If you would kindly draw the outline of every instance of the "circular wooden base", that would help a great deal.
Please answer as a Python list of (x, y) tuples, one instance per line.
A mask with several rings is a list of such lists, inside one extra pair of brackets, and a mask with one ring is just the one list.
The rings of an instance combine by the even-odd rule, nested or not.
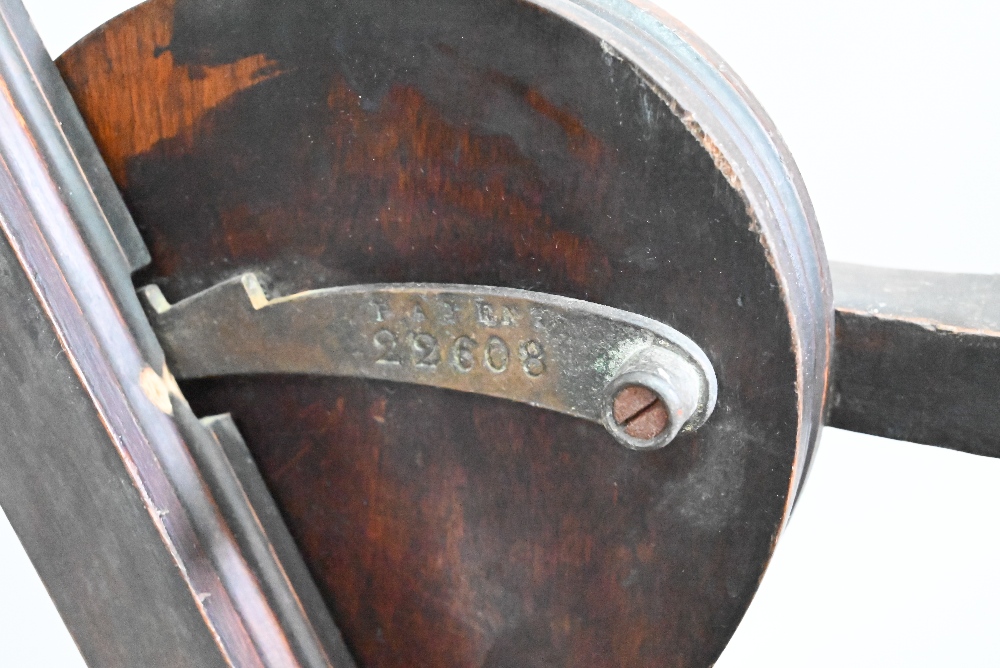
[(590, 300), (655, 318), (688, 335), (706, 351), (719, 377), (718, 407), (706, 425), (657, 452), (625, 451), (598, 425), (500, 400), (384, 382), (290, 377), (216, 379), (185, 384), (184, 393), (202, 414), (232, 412), (359, 666), (707, 666), (718, 657), (750, 602), (790, 508), (820, 425), (832, 314), (822, 249), (798, 175), (768, 122), (709, 52), (681, 29), (625, 3), (440, 0), (434, 3), (151, 0), (107, 24), (66, 53), (58, 63), (152, 252), (153, 263), (138, 279), (158, 283), (171, 302), (247, 270), (267, 277), (272, 295), (360, 282), (442, 282), (521, 288)]

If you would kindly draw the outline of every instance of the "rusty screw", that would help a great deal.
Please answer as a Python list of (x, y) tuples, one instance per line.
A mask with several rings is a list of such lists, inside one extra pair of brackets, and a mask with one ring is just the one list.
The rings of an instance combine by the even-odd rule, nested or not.
[(697, 370), (688, 359), (674, 351), (657, 345), (639, 349), (627, 359), (613, 376), (605, 389), (602, 421), (610, 433), (627, 448), (638, 450), (653, 450), (669, 444), (695, 415), (701, 396), (701, 384)]
[(651, 440), (661, 433), (670, 425), (670, 415), (661, 398), (647, 387), (636, 385), (630, 385), (620, 390), (614, 398), (613, 407), (613, 416), (616, 422), (628, 435), (641, 440)]

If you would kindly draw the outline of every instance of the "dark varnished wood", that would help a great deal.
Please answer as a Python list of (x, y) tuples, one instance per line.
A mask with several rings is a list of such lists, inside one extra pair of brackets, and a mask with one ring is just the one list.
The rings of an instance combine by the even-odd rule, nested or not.
[[(93, 666), (154, 665), (208, 667), (227, 665), (170, 552), (152, 521), (143, 494), (131, 484), (130, 473), (80, 381), (6, 237), (0, 239), (0, 387), (3, 393), (0, 411), (4, 434), (0, 441), (0, 503), (86, 661)], [(0, 201), (5, 216), (10, 215), (8, 192), (3, 192)]]
[(355, 665), (321, 597), (239, 432), (229, 415), (216, 415), (201, 420), (215, 438), (192, 443), (192, 454), (244, 556), (265, 593), (292, 647), (304, 666), (351, 668)]
[(1000, 276), (951, 274), (886, 269), (836, 263), (836, 352), (828, 422), (830, 426), (1000, 458), (1000, 409), (996, 398), (1000, 369)]
[(104, 206), (119, 196), (84, 132), (62, 81), (17, 0), (0, 0), (0, 347), (0, 420), (5, 430), (0, 449), (0, 499), (87, 661), (93, 665), (262, 666), (329, 665), (326, 660), (312, 661), (290, 642), (268, 596), (221, 514), (190, 453), (213, 439), (173, 384), (158, 345), (129, 282), (129, 269), (142, 259), (143, 247), (123, 204)]
[[(11, 34), (16, 36), (17, 53), (11, 52), (8, 61), (7, 84), (13, 88), (37, 88), (46, 102), (38, 108), (23, 107), (22, 111), (39, 137), (38, 147), (66, 190), (65, 203), (77, 217), (95, 221), (92, 226), (80, 226), (80, 232), (108, 275), (107, 280), (117, 287), (122, 277), (127, 281), (129, 273), (148, 264), (149, 254), (114, 183), (107, 167), (47, 51), (36, 33), (28, 15), (19, 1), (9, 0), (5, 4), (4, 21)], [(54, 114), (59, 120), (58, 126), (51, 126), (44, 121), (47, 114)], [(60, 152), (63, 160), (56, 159)]]
[(259, 271), (275, 294), (354, 283), (433, 281), (517, 287), (586, 299), (656, 318), (686, 333), (704, 348), (720, 377), (719, 405), (708, 425), (659, 452), (625, 452), (598, 426), (506, 402), (427, 388), (299, 377), (259, 377), (191, 382), (184, 389), (199, 414), (232, 412), (358, 664), (519, 666), (708, 665), (719, 655), (752, 597), (790, 507), (820, 420), (829, 329), (822, 263), (796, 174), (750, 162), (749, 155), (659, 88), (668, 78), (649, 61), (638, 70), (610, 45), (618, 33), (594, 17), (584, 28), (536, 5), (514, 2), (195, 2), (154, 0), (113, 21), (65, 54), (59, 65), (152, 253), (152, 265), (139, 280), (156, 282), (173, 301), (244, 271)]

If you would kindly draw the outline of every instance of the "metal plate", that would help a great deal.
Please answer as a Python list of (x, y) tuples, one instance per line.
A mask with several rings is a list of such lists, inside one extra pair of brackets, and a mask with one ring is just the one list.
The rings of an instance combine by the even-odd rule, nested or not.
[[(269, 300), (254, 274), (245, 274), (170, 306), (155, 285), (143, 289), (154, 329), (165, 350), (173, 374), (180, 380), (250, 374), (301, 374), (358, 377), (419, 384), (503, 398), (602, 423), (625, 445), (637, 449), (654, 449), (670, 442), (681, 430), (692, 431), (702, 425), (715, 407), (718, 383), (707, 357), (694, 342), (670, 327), (641, 316), (579, 300), (513, 289), (452, 285), (368, 285), (316, 290)], [(666, 428), (655, 437), (638, 439), (624, 432), (610, 415), (619, 390), (629, 386), (655, 387), (657, 378), (667, 384), (660, 401), (671, 408)], [(626, 380), (643, 371), (654, 376), (647, 385)]]

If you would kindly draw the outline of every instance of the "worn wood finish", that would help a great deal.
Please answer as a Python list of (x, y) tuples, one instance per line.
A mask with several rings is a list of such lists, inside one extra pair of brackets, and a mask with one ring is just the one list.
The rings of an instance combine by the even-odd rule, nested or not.
[[(76, 217), (95, 221), (91, 226), (81, 226), (80, 233), (107, 274), (105, 279), (117, 289), (123, 282), (127, 284), (129, 273), (149, 263), (149, 254), (114, 183), (107, 167), (71, 96), (19, 0), (4, 0), (3, 5), (3, 19), (7, 30), (15, 37), (16, 51), (9, 52), (7, 58), (7, 79), (9, 85), (37, 88), (46, 102), (38, 109), (22, 108), (32, 126), (32, 131), (39, 135), (38, 147), (68, 193), (77, 195), (64, 197), (65, 203)], [(57, 127), (37, 120), (53, 113), (60, 121)], [(58, 146), (64, 153), (60, 161), (52, 146)]]
[[(131, 666), (154, 665), (220, 668), (227, 665), (170, 550), (150, 516), (146, 498), (132, 482), (131, 473), (66, 354), (56, 332), (5, 235), (0, 238), (0, 353), (0, 420), (4, 434), (0, 441), (0, 503), (86, 661), (92, 666)], [(0, 193), (0, 210), (9, 217), (9, 190)], [(0, 180), (9, 175), (0, 170)]]
[(213, 439), (192, 443), (191, 451), (242, 553), (253, 571), (302, 665), (311, 667), (334, 666), (338, 668), (354, 668), (354, 663), (296, 547), (236, 426), (228, 414), (207, 417), (201, 421), (212, 433)]
[[(168, 420), (136, 389), (141, 362), (75, 226), (73, 209), (63, 200), (64, 177), (73, 164), (34, 72), (30, 37), (15, 29), (25, 17), (19, 4), (5, 1), (0, 4), (0, 271), (3, 332), (0, 342), (4, 363), (0, 371), (4, 390), (0, 413), (4, 427), (2, 504), (87, 659), (96, 664), (145, 663), (158, 656), (175, 665), (223, 665), (227, 650), (205, 621), (206, 611), (191, 591), (199, 585), (218, 593), (218, 582), (182, 508), (159, 469), (140, 424)], [(224, 592), (214, 611), (234, 654), (252, 644)], [(135, 365), (128, 392), (118, 373), (122, 365)], [(77, 172), (78, 196), (83, 201), (91, 194)], [(95, 235), (108, 229), (102, 217), (89, 225)], [(179, 513), (166, 523), (156, 515), (157, 509)], [(178, 568), (178, 561), (187, 558), (192, 571), (186, 574)], [(166, 623), (169, 628), (158, 634), (156, 626)], [(186, 540), (178, 551), (177, 536)]]
[(905, 271), (835, 263), (836, 295), (836, 353), (828, 425), (896, 439), (939, 446), (985, 456), (1000, 457), (1000, 411), (996, 400), (1000, 373), (1000, 276)]
[(818, 427), (824, 392), (831, 315), (818, 239), (791, 161), (767, 137), (767, 123), (716, 70), (710, 52), (627, 5), (446, 0), (432, 3), (153, 0), (116, 19), (73, 48), (60, 61), (61, 69), (151, 250), (153, 265), (139, 280), (156, 282), (172, 301), (250, 269), (268, 277), (274, 295), (344, 284), (412, 281), (469, 283), (531, 289), (595, 301), (661, 320), (693, 338), (708, 354), (720, 378), (719, 406), (708, 424), (658, 453), (627, 452), (597, 425), (495, 399), (375, 382), (297, 377), (217, 379), (188, 383), (184, 390), (200, 414), (232, 412), (359, 665), (454, 665), (511, 666), (708, 665), (718, 656), (749, 603), (788, 513)]
[(165, 368), (163, 355), (129, 281), (129, 269), (142, 259), (143, 244), (93, 145), (87, 142), (68, 93), (18, 1), (0, 0), (0, 309), (2, 313), (0, 418), (6, 431), (0, 451), (0, 499), (88, 662), (94, 665), (286, 666), (330, 664), (306, 657), (301, 641), (291, 642), (255, 572), (222, 515), (191, 454), (213, 438), (193, 414)]

